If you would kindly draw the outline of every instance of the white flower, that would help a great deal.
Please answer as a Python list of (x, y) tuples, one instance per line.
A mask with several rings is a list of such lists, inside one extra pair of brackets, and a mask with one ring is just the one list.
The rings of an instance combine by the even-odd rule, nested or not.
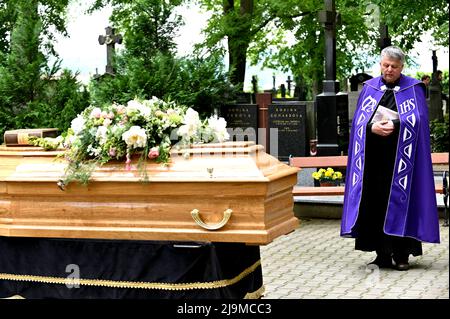
[(82, 115), (78, 114), (76, 118), (71, 121), (71, 129), (73, 130), (75, 135), (78, 135), (84, 128), (85, 122), (86, 122)]
[(224, 118), (220, 117), (219, 119), (216, 114), (208, 119), (208, 125), (209, 127), (212, 131), (215, 136), (215, 137), (219, 142), (223, 142), (229, 139), (229, 134), (226, 129), (227, 124)]
[(184, 117), (183, 121), (184, 125), (180, 126), (178, 133), (179, 136), (183, 136), (189, 138), (190, 138), (196, 135), (199, 129), (201, 128), (202, 124), (200, 120), (198, 112), (197, 112), (191, 108), (190, 108), (186, 111), (186, 115)]
[(135, 100), (131, 100), (128, 102), (126, 107), (127, 115), (131, 115), (131, 114), (136, 112), (145, 117), (147, 117), (150, 115), (151, 111), (151, 110), (148, 106), (141, 103), (138, 100), (134, 99)]
[(75, 144), (76, 141), (80, 139), (75, 136), (76, 135), (69, 134), (71, 135), (67, 135), (63, 142), (63, 146), (67, 148), (70, 147)]
[(147, 140), (145, 129), (142, 128), (138, 126), (132, 126), (130, 129), (122, 134), (122, 140), (124, 140), (128, 146), (130, 146), (134, 148), (145, 147)]
[(113, 121), (109, 118), (105, 118), (103, 122), (103, 125), (104, 127), (108, 127), (112, 122)]
[(88, 154), (92, 156), (98, 156), (100, 154), (101, 150), (100, 148), (95, 148), (90, 144), (87, 149)]
[(107, 140), (107, 127), (103, 126), (99, 126), (101, 127), (98, 127), (96, 135), (96, 139), (98, 140), (100, 145), (103, 145)]

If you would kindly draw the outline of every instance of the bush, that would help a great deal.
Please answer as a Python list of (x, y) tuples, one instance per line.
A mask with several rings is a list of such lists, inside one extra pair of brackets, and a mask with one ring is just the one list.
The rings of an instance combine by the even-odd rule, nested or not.
[(207, 58), (176, 58), (170, 55), (160, 53), (151, 58), (150, 62), (134, 57), (117, 57), (117, 74), (113, 76), (104, 75), (99, 79), (92, 79), (90, 83), (91, 104), (100, 106), (114, 102), (124, 103), (136, 97), (143, 99), (150, 99), (154, 96), (166, 100), (173, 100), (194, 109), (204, 118), (210, 115), (222, 104), (232, 100), (235, 96), (235, 90), (229, 82), (220, 58), (212, 56)]
[(430, 126), (431, 146), (432, 152), (449, 152), (449, 113), (444, 118), (444, 122), (439, 122), (438, 120), (434, 120), (430, 122)]
[(68, 70), (64, 70), (58, 78), (46, 79), (40, 79), (41, 92), (32, 100), (18, 104), (13, 96), (3, 95), (0, 100), (4, 102), (0, 107), (0, 145), (3, 141), (3, 134), (6, 130), (27, 128), (50, 127), (58, 128), (61, 132), (66, 130), (70, 125), (71, 121), (79, 113), (89, 105), (89, 94), (86, 89), (76, 79), (77, 74), (73, 74)]

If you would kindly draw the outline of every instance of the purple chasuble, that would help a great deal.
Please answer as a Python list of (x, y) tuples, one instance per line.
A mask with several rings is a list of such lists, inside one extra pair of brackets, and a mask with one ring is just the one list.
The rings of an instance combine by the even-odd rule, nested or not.
[[(393, 175), (383, 231), (389, 235), (414, 238), (423, 242), (440, 243), (439, 222), (431, 157), (428, 110), (425, 98), (425, 93), (418, 80), (402, 75), (398, 84), (394, 89), (394, 94), (400, 121), (400, 128)], [(341, 225), (341, 236), (348, 237), (358, 237), (354, 230), (357, 222), (361, 201), (365, 160), (366, 130), (367, 125), (387, 89), (380, 77), (366, 81), (358, 100), (356, 109), (353, 119), (349, 146), (343, 211)]]

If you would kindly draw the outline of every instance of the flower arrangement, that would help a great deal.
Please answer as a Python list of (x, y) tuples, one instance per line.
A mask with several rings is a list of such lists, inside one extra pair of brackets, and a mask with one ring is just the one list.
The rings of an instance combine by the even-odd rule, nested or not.
[(71, 121), (71, 126), (66, 133), (62, 145), (66, 150), (63, 155), (68, 161), (64, 178), (59, 182), (64, 186), (74, 180), (86, 184), (96, 166), (104, 164), (112, 160), (124, 161), (126, 169), (130, 169), (131, 158), (133, 154), (140, 154), (138, 166), (145, 175), (145, 161), (149, 159), (164, 164), (169, 161), (172, 142), (176, 142), (177, 147), (182, 147), (197, 143), (222, 142), (230, 138), (226, 128), (226, 120), (214, 116), (202, 121), (196, 111), (173, 102), (167, 102), (154, 97), (149, 100), (134, 99), (123, 105), (115, 103), (101, 107), (90, 106)]
[(320, 182), (329, 182), (338, 184), (342, 181), (343, 177), (342, 173), (338, 171), (334, 171), (331, 167), (327, 168), (328, 169), (321, 168), (316, 172), (312, 172), (312, 177)]

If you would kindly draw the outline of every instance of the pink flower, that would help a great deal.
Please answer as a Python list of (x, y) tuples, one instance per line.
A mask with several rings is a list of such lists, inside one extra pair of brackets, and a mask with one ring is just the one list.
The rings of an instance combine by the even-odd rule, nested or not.
[(154, 159), (158, 157), (159, 155), (159, 148), (157, 147), (152, 147), (149, 152), (148, 155), (149, 159)]
[(109, 154), (111, 157), (115, 157), (116, 155), (116, 148), (110, 148), (109, 150)]
[(91, 117), (99, 119), (101, 116), (102, 112), (100, 108), (94, 108), (91, 113)]

